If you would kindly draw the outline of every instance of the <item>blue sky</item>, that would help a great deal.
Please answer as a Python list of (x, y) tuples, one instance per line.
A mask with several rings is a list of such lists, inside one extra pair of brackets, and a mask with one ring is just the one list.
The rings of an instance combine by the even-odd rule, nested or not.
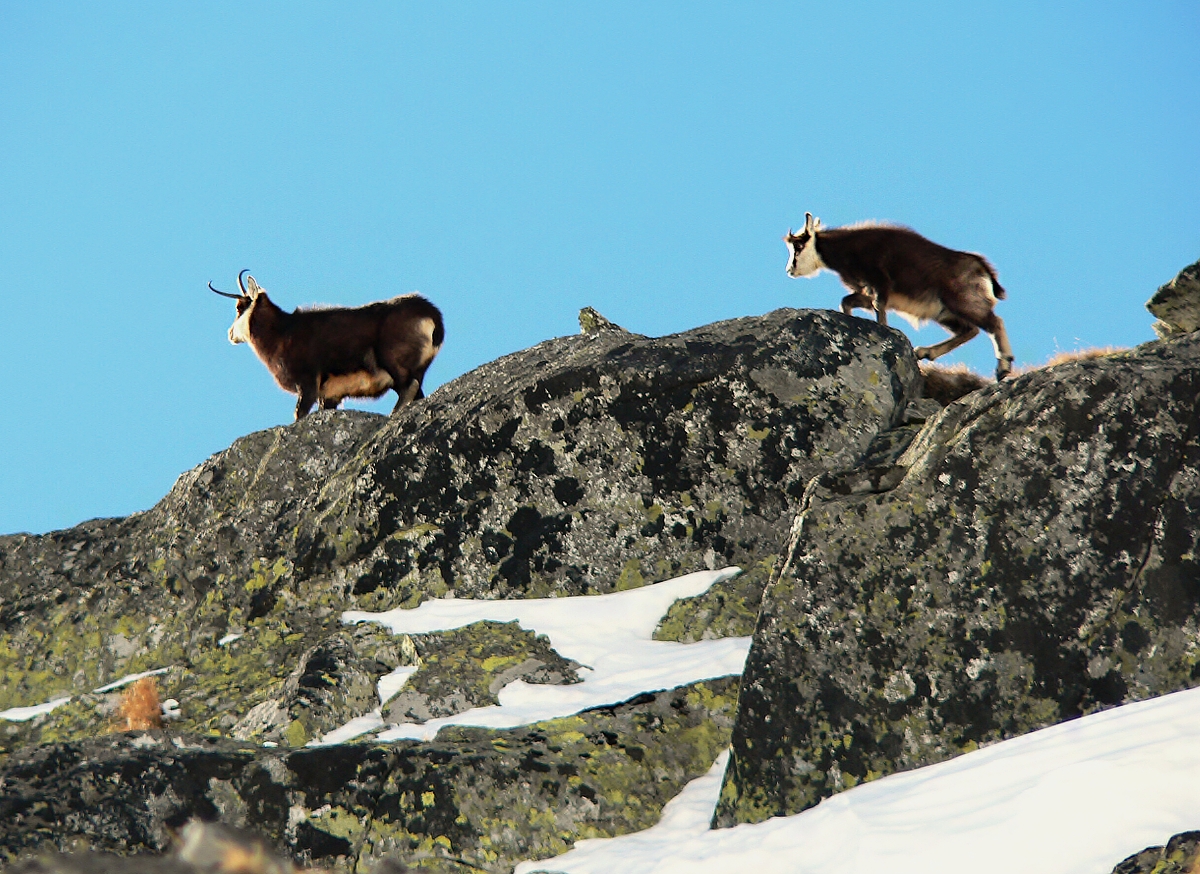
[[(9, 393), (0, 410), (0, 532), (42, 531), (151, 507), (182, 473), (249, 431), (290, 422), (293, 405), (248, 349), (227, 343), (233, 304), (206, 291), (208, 280), (227, 290), (246, 266), (280, 305), (358, 304), (417, 289), (443, 308), (448, 341), (425, 381), (428, 390), (498, 356), (577, 329), (577, 309), (588, 304), (631, 330), (656, 335), (785, 306), (835, 307), (843, 293), (834, 276), (789, 280), (781, 234), (811, 211), (830, 226), (874, 218), (902, 222), (943, 244), (988, 255), (1010, 295), (1001, 305), (1019, 364), (1041, 363), (1058, 349), (1139, 343), (1154, 338), (1143, 305), (1155, 288), (1200, 256), (1200, 8), (1194, 3), (504, 3), (25, 3), (0, 1), (0, 365)], [(952, 357), (990, 374), (992, 346), (981, 337)], [(387, 412), (392, 399), (359, 406)]]

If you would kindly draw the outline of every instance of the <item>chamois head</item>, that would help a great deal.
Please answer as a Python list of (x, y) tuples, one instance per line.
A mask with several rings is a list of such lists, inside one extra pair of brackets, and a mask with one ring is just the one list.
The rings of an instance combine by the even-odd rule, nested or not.
[(248, 269), (244, 269), (238, 276), (238, 284), (241, 291), (240, 295), (220, 291), (214, 288), (210, 280), (209, 285), (210, 290), (219, 295), (237, 300), (235, 321), (229, 330), (228, 335), (231, 343), (235, 345), (250, 341), (249, 324), (254, 305), (260, 296), (265, 297), (265, 293), (257, 284), (252, 276), (246, 276)]
[(789, 261), (786, 269), (789, 276), (796, 277), (809, 276), (819, 271), (824, 265), (816, 249), (816, 234), (821, 228), (820, 220), (813, 217), (811, 213), (806, 213), (806, 223), (800, 234), (793, 234), (790, 228), (783, 238), (789, 249)]

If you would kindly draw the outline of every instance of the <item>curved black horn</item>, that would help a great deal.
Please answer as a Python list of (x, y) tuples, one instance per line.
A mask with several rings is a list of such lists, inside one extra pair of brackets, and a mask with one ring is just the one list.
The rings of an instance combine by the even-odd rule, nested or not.
[(210, 281), (208, 284), (210, 290), (219, 295), (235, 299), (239, 299), (239, 295), (223, 292), (215, 289)]
[(243, 276), (249, 272), (249, 268), (247, 268), (242, 270), (239, 274), (238, 279), (238, 285), (242, 292), (242, 296), (247, 297), (249, 296), (248, 292), (247, 292), (243, 283)]

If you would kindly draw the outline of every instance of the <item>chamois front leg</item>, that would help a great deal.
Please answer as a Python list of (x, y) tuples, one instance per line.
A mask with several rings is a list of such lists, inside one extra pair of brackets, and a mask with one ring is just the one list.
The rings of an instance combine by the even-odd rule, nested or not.
[(874, 302), (874, 307), (877, 323), (881, 326), (886, 327), (888, 323), (887, 320), (887, 305), (889, 297), (889, 291), (886, 287), (881, 289), (875, 289)]
[(875, 303), (873, 297), (861, 291), (857, 291), (844, 297), (841, 303), (841, 311), (847, 315), (852, 315), (852, 311), (856, 308), (870, 310), (874, 309)]

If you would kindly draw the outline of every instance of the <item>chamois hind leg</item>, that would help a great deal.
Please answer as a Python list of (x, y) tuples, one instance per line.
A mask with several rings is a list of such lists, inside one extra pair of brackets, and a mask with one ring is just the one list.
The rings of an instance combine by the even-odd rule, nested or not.
[(937, 319), (938, 323), (951, 332), (952, 336), (946, 340), (932, 346), (917, 347), (914, 351), (917, 360), (934, 360), (971, 340), (978, 334), (980, 329), (976, 326), (958, 317), (952, 315), (948, 315)]
[(420, 380), (414, 377), (408, 381), (408, 383), (401, 388), (397, 387), (398, 400), (393, 410), (394, 413), (416, 400), (423, 397), (423, 393)]
[(327, 395), (326, 392), (329, 382), (329, 376), (318, 376), (316, 392), (318, 399), (318, 406), (320, 410), (333, 410), (337, 409), (341, 402), (341, 398), (333, 398)]
[(382, 369), (386, 371), (392, 380), (392, 388), (396, 391), (398, 398), (392, 412), (394, 413), (413, 401), (419, 396), (421, 388), (420, 381), (421, 374), (417, 374), (405, 364), (405, 359), (410, 357), (411, 353), (402, 348), (396, 354), (383, 356)]
[(995, 347), (997, 362), (996, 379), (1001, 380), (1011, 375), (1014, 356), (1007, 335), (1003, 320), (993, 312), (980, 324), (981, 328), (988, 333)]
[(295, 421), (298, 421), (306, 416), (310, 411), (312, 407), (317, 400), (317, 391), (315, 385), (301, 387), (299, 391), (299, 396), (295, 410)]

